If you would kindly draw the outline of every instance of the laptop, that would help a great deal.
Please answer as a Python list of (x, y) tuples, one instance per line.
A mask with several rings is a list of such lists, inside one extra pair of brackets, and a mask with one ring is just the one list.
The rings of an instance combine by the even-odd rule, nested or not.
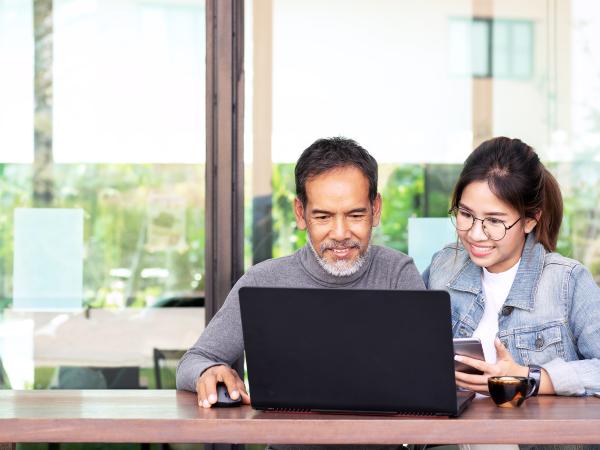
[(335, 412), (459, 416), (474, 397), (474, 392), (457, 390), (455, 383), (450, 301), (448, 293), (444, 291), (361, 290), (242, 287), (239, 292), (242, 323), (252, 407), (258, 410), (302, 412)]

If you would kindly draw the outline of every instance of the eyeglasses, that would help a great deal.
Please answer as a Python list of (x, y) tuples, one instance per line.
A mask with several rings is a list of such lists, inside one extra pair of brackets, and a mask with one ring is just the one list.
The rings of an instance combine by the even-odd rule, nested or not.
[(452, 223), (458, 231), (468, 231), (473, 227), (476, 220), (481, 221), (483, 231), (490, 240), (498, 241), (504, 238), (508, 230), (518, 223), (521, 219), (521, 216), (512, 224), (508, 226), (501, 220), (492, 217), (488, 217), (483, 219), (478, 218), (469, 212), (463, 209), (454, 207), (448, 211), (450, 215)]

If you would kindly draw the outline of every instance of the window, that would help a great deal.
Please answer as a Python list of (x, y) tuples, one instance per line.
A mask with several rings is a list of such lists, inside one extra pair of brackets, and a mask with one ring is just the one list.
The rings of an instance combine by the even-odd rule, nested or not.
[[(98, 374), (85, 370), (93, 366), (136, 366), (136, 383), (153, 386), (153, 348), (189, 348), (203, 328), (204, 310), (167, 307), (204, 304), (205, 19), (203, 0), (49, 0), (0, 2), (0, 172), (0, 309), (0, 356), (10, 388), (66, 387), (65, 379), (91, 387)], [(82, 370), (65, 375), (64, 366), (75, 366)]]
[[(489, 11), (473, 10), (477, 5), (490, 2), (455, 1), (390, 2), (383, 0), (332, 0), (325, 2), (299, 2), (292, 0), (273, 0), (271, 9), (256, 1), (247, 15), (246, 96), (247, 264), (271, 257), (286, 255), (305, 244), (305, 234), (295, 228), (292, 203), (295, 194), (293, 167), (301, 152), (317, 138), (340, 135), (355, 139), (375, 156), (380, 166), (379, 189), (383, 196), (382, 224), (374, 231), (373, 241), (408, 251), (408, 221), (414, 217), (445, 217), (451, 192), (466, 156), (483, 140), (498, 135), (517, 137), (532, 145), (560, 182), (566, 207), (558, 251), (582, 261), (600, 282), (600, 232), (598, 207), (600, 146), (600, 72), (597, 62), (600, 51), (600, 4), (584, 1), (549, 2), (542, 0), (523, 2), (494, 2)], [(270, 111), (258, 110), (267, 105)]]
[(451, 71), (453, 75), (480, 77), (492, 77), (502, 79), (530, 79), (533, 74), (533, 22), (525, 20), (515, 20), (480, 18), (471, 19), (450, 19), (450, 41)]

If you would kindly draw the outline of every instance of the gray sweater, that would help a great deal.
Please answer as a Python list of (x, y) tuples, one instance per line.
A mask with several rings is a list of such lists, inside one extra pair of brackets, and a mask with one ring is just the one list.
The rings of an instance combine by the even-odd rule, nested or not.
[(371, 246), (367, 253), (365, 262), (358, 272), (350, 276), (338, 277), (329, 274), (321, 267), (312, 251), (307, 245), (291, 255), (262, 262), (250, 268), (246, 274), (241, 277), (229, 293), (223, 306), (211, 321), (193, 347), (189, 349), (178, 364), (176, 377), (177, 389), (195, 391), (196, 381), (203, 371), (212, 366), (222, 364), (230, 365), (243, 355), (244, 348), (238, 294), (239, 289), (244, 286), (277, 287), (391, 289), (425, 289), (422, 279), (411, 258), (398, 251), (378, 246)]

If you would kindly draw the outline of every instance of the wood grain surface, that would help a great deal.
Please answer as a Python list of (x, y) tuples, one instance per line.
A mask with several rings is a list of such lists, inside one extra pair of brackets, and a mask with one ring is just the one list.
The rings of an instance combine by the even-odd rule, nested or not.
[(460, 418), (436, 418), (346, 415), (311, 413), (305, 414), (260, 412), (247, 407), (202, 409), (197, 406), (195, 394), (168, 390), (10, 391), (0, 391), (0, 442), (180, 442), (326, 444), (473, 443), (571, 444), (576, 443), (600, 443), (600, 398), (570, 398), (546, 396), (529, 399), (522, 408), (510, 409), (497, 408), (489, 399), (476, 399)]

